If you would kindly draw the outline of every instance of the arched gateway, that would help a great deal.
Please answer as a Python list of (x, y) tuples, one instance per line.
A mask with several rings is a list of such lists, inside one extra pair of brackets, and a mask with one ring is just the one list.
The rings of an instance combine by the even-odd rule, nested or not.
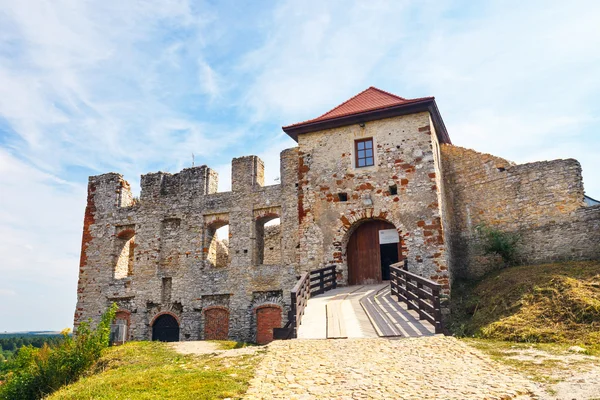
[(394, 225), (388, 222), (380, 220), (369, 220), (356, 228), (349, 238), (347, 248), (348, 274), (348, 282), (350, 285), (379, 283), (383, 280), (389, 280), (389, 266), (399, 261), (401, 254), (401, 246), (398, 233)]
[(162, 314), (157, 317), (154, 321), (152, 325), (152, 341), (156, 340), (166, 342), (172, 342), (179, 341), (179, 330), (180, 330), (178, 322), (175, 317), (169, 314)]

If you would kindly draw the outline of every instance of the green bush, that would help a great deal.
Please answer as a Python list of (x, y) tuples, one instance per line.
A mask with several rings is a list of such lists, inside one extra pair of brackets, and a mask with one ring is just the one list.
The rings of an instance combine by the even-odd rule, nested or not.
[(476, 226), (476, 230), (481, 235), (484, 254), (496, 254), (500, 256), (507, 265), (514, 265), (517, 257), (517, 247), (521, 239), (520, 235), (516, 233), (505, 232), (495, 228), (482, 224)]
[(88, 321), (80, 324), (74, 337), (70, 336), (68, 331), (63, 332), (64, 340), (55, 347), (44, 345), (41, 349), (37, 349), (30, 345), (22, 347), (14, 358), (8, 362), (4, 378), (6, 382), (0, 386), (0, 400), (17, 400), (40, 399), (67, 384), (74, 382), (100, 358), (102, 351), (109, 345), (111, 324), (115, 317), (117, 307), (114, 303), (103, 315), (100, 322), (96, 328), (92, 330)]

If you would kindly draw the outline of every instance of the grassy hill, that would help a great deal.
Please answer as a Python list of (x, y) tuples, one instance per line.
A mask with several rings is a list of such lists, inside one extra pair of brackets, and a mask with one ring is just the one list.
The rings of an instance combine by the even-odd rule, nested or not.
[(449, 328), (457, 336), (471, 336), (490, 339), (523, 342), (546, 342), (600, 345), (600, 260), (586, 262), (570, 262), (508, 268), (491, 274), (476, 282), (457, 282), (453, 288), (452, 299), (452, 318)]
[(109, 348), (90, 373), (75, 383), (65, 387), (47, 398), (51, 400), (77, 399), (191, 399), (240, 398), (246, 390), (258, 359), (257, 355), (220, 358), (213, 355), (183, 355), (176, 352), (167, 344), (158, 342), (131, 342), (121, 346)]

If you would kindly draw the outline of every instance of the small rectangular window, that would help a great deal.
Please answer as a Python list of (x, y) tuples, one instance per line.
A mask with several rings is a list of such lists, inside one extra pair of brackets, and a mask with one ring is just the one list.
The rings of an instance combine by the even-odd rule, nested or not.
[(374, 165), (373, 142), (372, 138), (355, 140), (355, 167), (365, 167)]

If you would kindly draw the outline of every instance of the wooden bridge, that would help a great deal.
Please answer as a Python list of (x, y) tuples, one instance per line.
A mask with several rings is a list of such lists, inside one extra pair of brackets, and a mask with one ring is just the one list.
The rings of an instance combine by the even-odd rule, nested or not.
[(335, 266), (329, 267), (303, 274), (291, 294), (293, 305), (288, 324), (285, 328), (277, 329), (273, 332), (276, 338), (308, 338), (315, 339), (338, 338), (393, 337), (406, 337), (427, 336), (442, 332), (440, 304), (439, 298), (441, 285), (405, 270), (406, 266), (399, 263), (391, 266), (391, 281), (380, 284), (337, 287), (335, 280)]

